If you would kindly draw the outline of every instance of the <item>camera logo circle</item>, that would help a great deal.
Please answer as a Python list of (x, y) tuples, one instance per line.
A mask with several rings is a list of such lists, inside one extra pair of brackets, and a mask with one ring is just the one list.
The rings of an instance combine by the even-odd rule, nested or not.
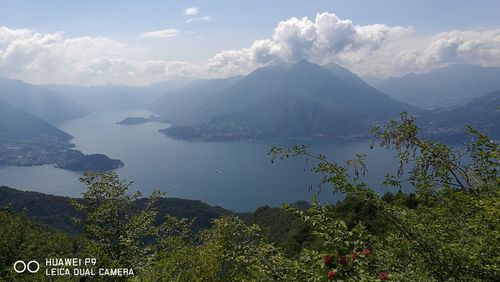
[(40, 267), (39, 263), (37, 261), (33, 260), (26, 263), (23, 261), (19, 260), (14, 263), (13, 267), (16, 273), (24, 273), (26, 270), (31, 273), (35, 273), (39, 271)]

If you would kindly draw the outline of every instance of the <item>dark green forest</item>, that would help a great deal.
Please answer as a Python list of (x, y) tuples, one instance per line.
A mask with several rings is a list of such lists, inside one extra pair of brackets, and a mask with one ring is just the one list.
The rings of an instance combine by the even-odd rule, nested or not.
[[(251, 213), (239, 214), (199, 202), (169, 199), (158, 191), (145, 196), (133, 191), (132, 183), (123, 181), (113, 172), (100, 173), (88, 172), (80, 179), (87, 187), (80, 200), (1, 188), (0, 239), (0, 281), (48, 281), (44, 270), (34, 274), (16, 274), (11, 267), (16, 260), (44, 260), (49, 257), (97, 257), (97, 267), (133, 268), (134, 276), (114, 276), (113, 280), (148, 281), (449, 281), (497, 281), (500, 276), (500, 175), (499, 170), (500, 146), (478, 131), (468, 127), (471, 142), (459, 148), (420, 138), (413, 117), (403, 113), (401, 119), (373, 129), (373, 146), (381, 146), (395, 151), (399, 166), (397, 171), (386, 174), (384, 185), (393, 187), (394, 192), (380, 195), (362, 181), (366, 171), (365, 156), (359, 155), (342, 163), (332, 162), (323, 155), (312, 155), (306, 146), (269, 149), (269, 159), (277, 164), (290, 158), (303, 158), (315, 164), (312, 169), (321, 179), (322, 188), (345, 194), (345, 199), (333, 205), (299, 202), (278, 208), (262, 207)], [(405, 194), (400, 191), (402, 185), (412, 185), (413, 193)], [(84, 279), (109, 281), (110, 277), (89, 276)], [(55, 277), (61, 281), (72, 280), (78, 281), (80, 277)]]

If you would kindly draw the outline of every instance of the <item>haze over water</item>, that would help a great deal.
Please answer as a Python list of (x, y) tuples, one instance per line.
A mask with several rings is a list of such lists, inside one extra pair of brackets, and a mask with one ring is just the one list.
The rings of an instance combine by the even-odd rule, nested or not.
[[(172, 197), (201, 200), (210, 204), (238, 211), (250, 211), (264, 205), (276, 206), (301, 200), (309, 200), (317, 194), (317, 185), (318, 176), (309, 172), (310, 163), (301, 158), (272, 163), (267, 153), (272, 146), (289, 146), (306, 143), (314, 153), (323, 153), (335, 160), (353, 159), (357, 153), (368, 153), (367, 163), (369, 171), (366, 182), (378, 186), (386, 172), (395, 167), (393, 157), (395, 153), (381, 149), (369, 150), (370, 142), (341, 143), (280, 140), (239, 141), (231, 142), (194, 142), (177, 140), (164, 136), (157, 131), (166, 124), (150, 123), (135, 125), (118, 125), (117, 122), (128, 116), (147, 116), (151, 113), (145, 111), (132, 112), (107, 112), (95, 113), (83, 118), (60, 124), (59, 128), (74, 136), (73, 142), (77, 149), (87, 154), (100, 153), (122, 160), (126, 165), (117, 171), (121, 177), (134, 182), (131, 191), (139, 190), (146, 196), (155, 189), (165, 192), (167, 197)], [(45, 166), (33, 167), (0, 167), (0, 185), (5, 185), (20, 189), (26, 189), (58, 195), (79, 196), (85, 187), (77, 181), (81, 174)], [(341, 198), (341, 195), (333, 195), (330, 188), (325, 186), (318, 200), (333, 202)], [(380, 188), (379, 191), (386, 191), (390, 188)], [(312, 183), (313, 191), (307, 189)]]

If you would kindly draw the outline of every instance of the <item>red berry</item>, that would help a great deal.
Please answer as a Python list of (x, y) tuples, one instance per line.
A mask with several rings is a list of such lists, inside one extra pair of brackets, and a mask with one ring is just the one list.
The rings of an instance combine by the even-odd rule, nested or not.
[(379, 272), (378, 279), (383, 280), (387, 280), (389, 279), (389, 275), (387, 273), (383, 272), (381, 272), (380, 274)]
[(341, 256), (338, 261), (340, 265), (346, 265), (347, 263), (347, 258), (345, 256)]
[(353, 252), (351, 255), (351, 258), (354, 260), (358, 255), (358, 254)]
[(327, 274), (327, 276), (329, 280), (333, 280), (336, 274), (336, 272), (332, 270), (330, 270)]
[(371, 252), (370, 250), (365, 248), (365, 249), (362, 250), (362, 252), (364, 255), (368, 255), (372, 253)]
[(330, 265), (332, 259), (331, 258), (329, 255), (325, 255), (323, 258), (324, 264), (326, 265)]

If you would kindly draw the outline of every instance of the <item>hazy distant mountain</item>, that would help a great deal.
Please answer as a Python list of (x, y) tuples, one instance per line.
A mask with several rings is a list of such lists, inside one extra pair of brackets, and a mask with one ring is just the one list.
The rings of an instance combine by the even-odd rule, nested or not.
[[(412, 108), (385, 95), (367, 84), (354, 74), (336, 64), (327, 66), (330, 70), (303, 60), (296, 63), (274, 65), (258, 69), (243, 78), (232, 78), (228, 80), (206, 81), (201, 84), (198, 90), (189, 91), (184, 103), (178, 104), (168, 98), (171, 93), (166, 94), (151, 107), (155, 112), (169, 117), (169, 111), (179, 112), (179, 117), (185, 116), (190, 124), (173, 126), (165, 131), (170, 135), (182, 138), (208, 140), (219, 140), (249, 138), (284, 137), (304, 137), (321, 136), (329, 138), (350, 138), (366, 133), (375, 122), (397, 116), (403, 110)], [(183, 106), (198, 99), (202, 101), (191, 107)], [(167, 111), (161, 110), (170, 107)]]
[(0, 100), (0, 134), (1, 138), (35, 140), (43, 136), (48, 136), (64, 142), (70, 140), (72, 136), (57, 128), (44, 120), (33, 115), (13, 107), (3, 101)]
[(190, 80), (186, 78), (178, 78), (178, 79), (160, 82), (145, 86), (132, 86), (108, 84), (96, 86), (60, 85), (55, 84), (43, 85), (44, 88), (62, 93), (69, 96), (73, 99), (93, 112), (99, 111), (143, 109), (152, 102), (167, 92), (187, 84)]
[(224, 79), (214, 79), (198, 80), (176, 90), (168, 92), (147, 107), (156, 114), (160, 114), (172, 122), (187, 122), (206, 121), (212, 117), (213, 113), (206, 111), (206, 107), (214, 102), (217, 97), (226, 91), (230, 87), (243, 78), (241, 75)]
[(373, 87), (377, 89), (379, 89), (380, 85), (381, 85), (384, 83), (385, 79), (377, 76), (371, 75), (364, 75), (360, 77), (367, 83)]
[(14, 107), (30, 113), (50, 122), (59, 122), (82, 117), (89, 113), (87, 110), (70, 98), (60, 93), (48, 90), (41, 87), (29, 84), (19, 80), (0, 78), (0, 99)]
[(500, 140), (500, 90), (498, 90), (473, 100), (462, 106), (451, 109), (447, 109), (437, 110), (424, 115), (417, 120), (425, 130), (426, 133), (436, 138), (452, 141), (465, 141), (465, 126), (468, 125), (484, 133), (493, 139)]
[(484, 67), (476, 65), (460, 64), (456, 64), (421, 74), (416, 74), (412, 73), (401, 77), (393, 77), (389, 78), (379, 85), (378, 89), (396, 99), (418, 106), (431, 108), (462, 105), (471, 100), (487, 93), (500, 89), (500, 67)]

